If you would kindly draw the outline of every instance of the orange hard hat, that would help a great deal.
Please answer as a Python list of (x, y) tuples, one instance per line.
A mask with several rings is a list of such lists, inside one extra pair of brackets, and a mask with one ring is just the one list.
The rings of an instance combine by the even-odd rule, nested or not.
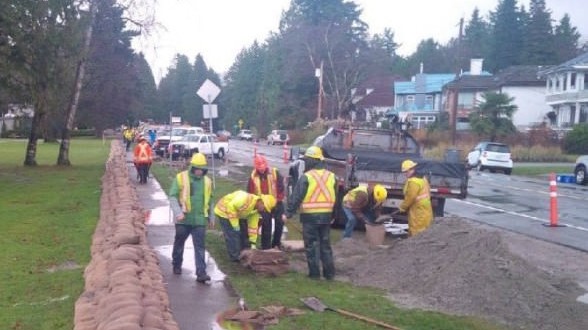
[(267, 168), (268, 166), (267, 161), (265, 157), (261, 155), (256, 155), (254, 159), (254, 166), (256, 170), (260, 172), (264, 172)]

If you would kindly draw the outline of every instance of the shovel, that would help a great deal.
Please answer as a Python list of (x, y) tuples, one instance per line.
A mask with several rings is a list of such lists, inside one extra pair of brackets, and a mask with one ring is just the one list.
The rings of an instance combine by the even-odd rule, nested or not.
[(302, 298), (300, 299), (306, 306), (315, 311), (322, 312), (326, 310), (332, 311), (351, 317), (373, 324), (388, 329), (397, 330), (401, 329), (380, 321), (348, 311), (340, 309), (334, 308), (329, 307), (323, 303), (316, 297), (308, 297), (306, 298)]

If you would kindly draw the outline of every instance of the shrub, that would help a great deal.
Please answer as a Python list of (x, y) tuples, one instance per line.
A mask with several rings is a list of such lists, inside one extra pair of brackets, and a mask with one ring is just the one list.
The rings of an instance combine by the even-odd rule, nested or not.
[(568, 133), (565, 137), (563, 143), (563, 148), (567, 153), (580, 154), (588, 154), (588, 124), (580, 124), (575, 126), (574, 126), (573, 130)]

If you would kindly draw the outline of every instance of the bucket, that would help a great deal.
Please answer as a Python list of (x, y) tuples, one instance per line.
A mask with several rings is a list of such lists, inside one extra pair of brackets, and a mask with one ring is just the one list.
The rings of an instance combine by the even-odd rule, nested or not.
[(369, 247), (373, 247), (384, 244), (385, 235), (386, 233), (385, 226), (380, 224), (371, 224), (367, 223), (365, 224), (366, 232), (366, 236), (368, 243), (371, 246)]

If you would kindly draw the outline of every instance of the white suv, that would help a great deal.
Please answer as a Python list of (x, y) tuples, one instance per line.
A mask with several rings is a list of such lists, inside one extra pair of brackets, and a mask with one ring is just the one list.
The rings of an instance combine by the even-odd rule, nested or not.
[(481, 142), (468, 153), (466, 161), (469, 168), (475, 168), (479, 171), (482, 171), (486, 169), (490, 170), (491, 172), (500, 171), (504, 172), (506, 175), (510, 175), (512, 171), (513, 165), (509, 146), (505, 144), (493, 142)]
[(281, 144), (285, 144), (289, 143), (289, 135), (287, 131), (285, 130), (272, 130), (270, 134), (267, 137), (267, 144), (275, 145), (276, 143)]
[(237, 136), (240, 140), (244, 140), (251, 141), (253, 140), (253, 135), (251, 130), (247, 129), (241, 129)]

